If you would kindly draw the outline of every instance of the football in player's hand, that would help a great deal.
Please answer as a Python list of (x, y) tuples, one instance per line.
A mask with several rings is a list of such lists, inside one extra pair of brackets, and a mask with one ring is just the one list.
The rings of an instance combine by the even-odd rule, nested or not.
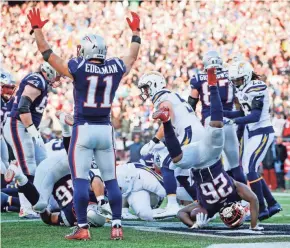
[(209, 214), (208, 213), (206, 209), (199, 206), (198, 206), (192, 210), (190, 214), (190, 215), (192, 221), (196, 221), (196, 215), (199, 213)]

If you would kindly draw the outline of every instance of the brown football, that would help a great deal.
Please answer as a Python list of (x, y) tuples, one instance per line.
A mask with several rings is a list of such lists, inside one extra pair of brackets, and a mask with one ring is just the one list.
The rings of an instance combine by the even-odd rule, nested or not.
[(190, 214), (191, 219), (193, 220), (191, 221), (196, 221), (196, 216), (198, 213), (202, 213), (206, 214), (208, 213), (206, 209), (199, 206), (198, 206), (192, 210)]

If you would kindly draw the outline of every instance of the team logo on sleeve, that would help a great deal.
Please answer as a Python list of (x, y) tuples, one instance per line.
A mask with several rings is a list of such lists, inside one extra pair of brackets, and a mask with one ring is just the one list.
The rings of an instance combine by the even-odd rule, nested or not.
[(36, 87), (38, 87), (40, 82), (41, 81), (35, 80), (27, 80), (28, 83), (34, 85)]

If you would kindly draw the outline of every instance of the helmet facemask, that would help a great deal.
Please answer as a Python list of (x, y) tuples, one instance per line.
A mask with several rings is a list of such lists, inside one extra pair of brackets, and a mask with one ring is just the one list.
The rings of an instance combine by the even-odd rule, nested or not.
[(245, 217), (245, 211), (243, 207), (240, 203), (236, 202), (237, 203), (230, 203), (228, 204), (220, 210), (219, 214), (221, 219), (224, 223), (226, 225), (230, 228), (237, 228), (243, 224)]
[(152, 96), (151, 91), (151, 86), (152, 82), (147, 82), (149, 83), (141, 87), (140, 88), (141, 92), (140, 97), (144, 102), (149, 98), (152, 97), (151, 94)]

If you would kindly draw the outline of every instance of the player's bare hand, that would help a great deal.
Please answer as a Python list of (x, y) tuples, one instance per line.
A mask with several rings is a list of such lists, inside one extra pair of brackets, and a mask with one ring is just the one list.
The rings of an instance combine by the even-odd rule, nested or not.
[(128, 18), (126, 18), (127, 21), (130, 28), (133, 32), (136, 31), (140, 31), (140, 19), (138, 15), (134, 12), (131, 12), (132, 17), (132, 21)]
[(48, 21), (48, 19), (43, 21), (41, 19), (40, 14), (40, 10), (35, 8), (31, 9), (33, 10), (30, 10), (28, 15), (27, 16), (31, 24), (32, 29), (40, 28), (41, 29)]

